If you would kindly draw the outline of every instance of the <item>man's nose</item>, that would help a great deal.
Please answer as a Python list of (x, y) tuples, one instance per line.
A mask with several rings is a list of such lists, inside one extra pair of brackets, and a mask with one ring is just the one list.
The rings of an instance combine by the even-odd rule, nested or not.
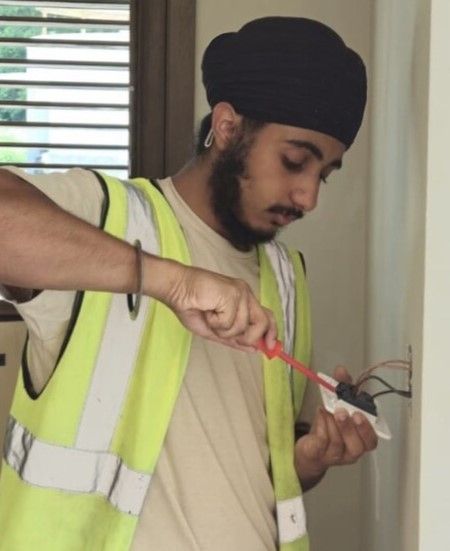
[(295, 206), (297, 208), (305, 212), (312, 211), (316, 207), (318, 200), (319, 191), (320, 183), (316, 180), (311, 179), (306, 182), (303, 182), (294, 189), (291, 193), (291, 199)]

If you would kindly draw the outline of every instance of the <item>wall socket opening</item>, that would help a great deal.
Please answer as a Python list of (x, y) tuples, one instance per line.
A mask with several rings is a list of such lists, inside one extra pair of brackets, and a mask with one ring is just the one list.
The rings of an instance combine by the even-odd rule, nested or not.
[(409, 372), (408, 381), (408, 390), (410, 393), (412, 399), (412, 383), (413, 363), (413, 354), (412, 345), (409, 344), (407, 348), (407, 360), (409, 364), (409, 369), (408, 374)]

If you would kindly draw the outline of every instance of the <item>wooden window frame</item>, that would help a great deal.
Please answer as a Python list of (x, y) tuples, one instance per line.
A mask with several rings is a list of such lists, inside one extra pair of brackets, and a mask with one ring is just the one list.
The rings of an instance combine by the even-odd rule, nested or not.
[(193, 150), (195, 55), (195, 30), (196, 4), (195, 0), (132, 0), (131, 47), (133, 53), (132, 66), (132, 85), (133, 89), (131, 131), (131, 175), (145, 177), (161, 177), (173, 174), (192, 156)]
[[(131, 84), (132, 88), (130, 132), (131, 176), (151, 178), (173, 174), (192, 156), (194, 148), (194, 109), (196, 0), (131, 0)], [(0, 321), (16, 321), (21, 319), (14, 307), (8, 303), (0, 301)]]

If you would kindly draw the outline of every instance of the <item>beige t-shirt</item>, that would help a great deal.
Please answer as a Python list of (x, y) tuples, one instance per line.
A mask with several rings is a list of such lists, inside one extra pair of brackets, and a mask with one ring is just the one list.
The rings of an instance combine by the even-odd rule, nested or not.
[[(132, 550), (185, 551), (259, 551), (276, 549), (277, 530), (274, 515), (275, 502), (269, 471), (269, 453), (267, 444), (261, 357), (257, 354), (244, 353), (194, 336), (186, 374), (158, 463), (138, 524)], [(238, 251), (193, 213), (174, 188), (171, 179), (167, 178), (159, 182), (184, 231), (194, 265), (244, 279), (258, 295), (259, 268), (255, 251), (244, 253)], [(29, 328), (30, 334), (29, 364), (31, 376), (36, 392), (42, 388), (51, 373), (70, 318), (74, 292), (44, 291), (41, 295), (18, 307)], [(77, 169), (61, 175), (21, 176), (38, 187), (64, 208), (94, 224), (99, 222), (103, 196), (98, 182), (91, 173)]]

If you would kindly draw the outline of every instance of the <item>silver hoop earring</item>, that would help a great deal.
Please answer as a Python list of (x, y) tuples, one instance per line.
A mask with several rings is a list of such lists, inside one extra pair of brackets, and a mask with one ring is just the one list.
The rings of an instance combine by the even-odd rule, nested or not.
[(204, 147), (207, 148), (211, 147), (212, 144), (214, 140), (214, 133), (212, 128), (211, 128), (206, 137), (204, 143)]

